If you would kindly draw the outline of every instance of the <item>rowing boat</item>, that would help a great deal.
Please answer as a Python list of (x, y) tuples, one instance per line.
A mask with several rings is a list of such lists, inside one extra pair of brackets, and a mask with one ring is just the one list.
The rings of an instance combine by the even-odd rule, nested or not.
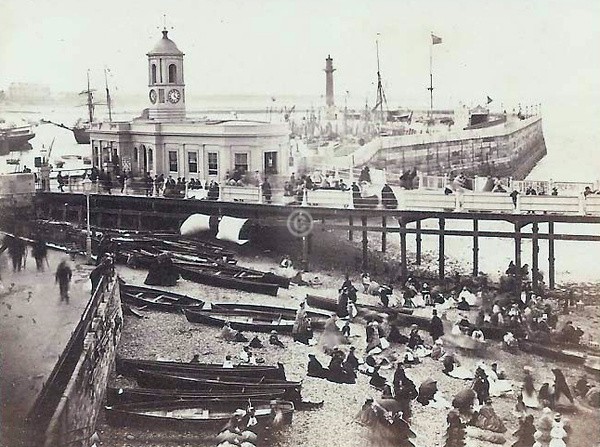
[(134, 376), (139, 386), (147, 388), (176, 389), (185, 390), (208, 391), (249, 392), (269, 392), (273, 390), (285, 390), (285, 398), (293, 401), (297, 401), (301, 400), (300, 393), (302, 382), (283, 381), (279, 380), (234, 377), (222, 377), (218, 379), (213, 378), (188, 376), (184, 374), (178, 374), (164, 373), (142, 370), (138, 370)]
[[(171, 428), (176, 427), (200, 427), (204, 428), (213, 427), (220, 427), (231, 419), (236, 409), (245, 409), (250, 405), (248, 401), (219, 400), (215, 401), (182, 401), (178, 400), (168, 401), (161, 400), (156, 402), (122, 404), (105, 407), (107, 422), (111, 425), (118, 426), (141, 425), (154, 427), (158, 426)], [(268, 400), (249, 401), (255, 412), (255, 416), (258, 421), (264, 424), (269, 424), (272, 420), (276, 413), (283, 413), (283, 422), (290, 424), (294, 408), (294, 403), (286, 401), (278, 401), (274, 403)]]
[(121, 299), (125, 303), (140, 307), (171, 312), (180, 312), (181, 308), (196, 309), (201, 309), (206, 303), (202, 300), (173, 292), (133, 285), (126, 284), (122, 284), (121, 289)]
[(197, 392), (186, 390), (158, 389), (140, 388), (122, 388), (108, 387), (106, 393), (106, 398), (109, 405), (116, 404), (122, 404), (138, 402), (148, 402), (180, 400), (192, 401), (215, 400), (229, 400), (238, 401), (251, 399), (252, 400), (267, 400), (282, 397), (285, 392), (285, 389), (273, 389), (268, 391), (236, 392), (230, 392), (226, 390)]
[(184, 311), (188, 321), (194, 323), (201, 323), (221, 327), (228, 322), (232, 329), (243, 331), (264, 332), (269, 332), (273, 330), (280, 332), (291, 332), (294, 324), (294, 319), (286, 318), (280, 315), (264, 312), (232, 310), (221, 310), (217, 309), (209, 310), (197, 310), (185, 309)]
[[(309, 306), (335, 312), (338, 310), (338, 303), (336, 299), (316, 295), (308, 294), (306, 296), (306, 301)], [(382, 306), (357, 303), (356, 306), (358, 310), (367, 310), (381, 313), (385, 313), (393, 315), (398, 314), (403, 314), (410, 315), (413, 313), (413, 309), (394, 307), (386, 307)]]
[(219, 364), (197, 363), (187, 363), (167, 361), (132, 359), (117, 357), (116, 362), (116, 373), (128, 376), (134, 375), (136, 371), (140, 369), (150, 371), (175, 373), (182, 372), (186, 374), (194, 373), (221, 376), (225, 375), (286, 380), (284, 367), (281, 363), (276, 366), (270, 365), (237, 365), (231, 368), (224, 368)]
[(567, 362), (573, 364), (584, 364), (587, 358), (587, 354), (579, 350), (569, 348), (564, 349), (556, 345), (552, 346), (533, 342), (525, 340), (519, 340), (519, 347), (522, 351), (536, 354), (559, 361)]
[[(206, 303), (203, 310), (207, 310), (208, 307), (219, 310), (235, 310), (242, 311), (246, 313), (251, 313), (256, 312), (273, 314), (277, 316), (280, 316), (285, 319), (294, 320), (296, 316), (297, 310), (292, 308), (244, 303)], [(330, 318), (330, 314), (313, 310), (308, 310), (305, 315), (311, 319), (312, 328), (316, 328), (323, 327), (326, 321)]]
[(183, 265), (176, 263), (175, 266), (182, 278), (195, 282), (221, 288), (235, 289), (249, 292), (258, 293), (276, 296), (279, 288), (278, 284), (265, 282), (266, 276), (259, 277), (260, 275), (249, 276), (248, 274), (233, 273), (225, 269), (221, 270), (213, 270), (190, 265)]

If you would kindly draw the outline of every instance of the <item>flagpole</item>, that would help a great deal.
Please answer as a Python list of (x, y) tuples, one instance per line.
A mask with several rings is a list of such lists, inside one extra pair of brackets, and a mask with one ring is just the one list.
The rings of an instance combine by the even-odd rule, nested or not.
[(430, 52), (430, 85), (428, 89), (430, 92), (430, 119), (434, 118), (433, 117), (433, 85), (432, 66), (432, 62), (433, 40), (433, 33), (431, 33)]

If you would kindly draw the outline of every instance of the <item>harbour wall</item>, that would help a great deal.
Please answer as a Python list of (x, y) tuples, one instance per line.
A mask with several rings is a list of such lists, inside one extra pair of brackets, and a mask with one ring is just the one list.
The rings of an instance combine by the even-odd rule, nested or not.
[(30, 445), (38, 445), (46, 447), (73, 446), (87, 447), (92, 444), (91, 439), (95, 431), (96, 422), (102, 406), (109, 374), (113, 366), (123, 321), (120, 298), (119, 281), (106, 275), (98, 286), (85, 310), (77, 327), (36, 402), (29, 416), (33, 440)]
[(547, 153), (542, 127), (541, 117), (531, 117), (520, 123), (508, 123), (498, 127), (438, 135), (413, 135), (382, 138), (369, 143), (371, 147), (359, 157), (355, 154), (354, 163), (379, 168), (384, 168), (390, 173), (399, 174), (406, 170), (415, 168), (428, 174), (449, 174), (452, 170), (456, 173), (461, 172), (467, 175), (487, 175), (495, 177), (512, 177), (518, 180), (525, 178), (533, 168)]

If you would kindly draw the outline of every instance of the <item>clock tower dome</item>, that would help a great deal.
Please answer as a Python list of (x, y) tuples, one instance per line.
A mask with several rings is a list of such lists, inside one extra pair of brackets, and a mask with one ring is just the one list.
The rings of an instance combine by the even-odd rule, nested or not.
[(184, 54), (168, 36), (168, 32), (165, 28), (162, 32), (162, 37), (148, 54), (148, 70), (149, 80), (148, 84), (149, 118), (161, 121), (181, 120), (185, 118), (185, 89), (183, 67), (183, 58)]

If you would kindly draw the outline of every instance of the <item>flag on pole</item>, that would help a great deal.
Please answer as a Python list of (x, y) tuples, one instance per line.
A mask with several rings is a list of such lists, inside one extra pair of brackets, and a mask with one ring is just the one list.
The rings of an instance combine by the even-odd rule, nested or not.
[(491, 99), (488, 95), (487, 98), (487, 104), (489, 104), (493, 101), (492, 98)]
[(443, 39), (437, 36), (432, 33), (431, 35), (432, 41), (432, 45), (441, 44)]

